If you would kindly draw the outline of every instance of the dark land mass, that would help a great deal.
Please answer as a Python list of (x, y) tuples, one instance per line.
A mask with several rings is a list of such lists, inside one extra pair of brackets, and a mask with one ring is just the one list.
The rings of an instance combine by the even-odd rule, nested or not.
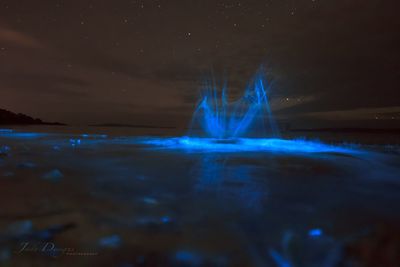
[(88, 126), (97, 127), (119, 127), (136, 128), (146, 128), (163, 129), (176, 129), (176, 127), (170, 126), (163, 126), (145, 125), (140, 125), (124, 124), (110, 123), (106, 123), (104, 124), (98, 124), (90, 125)]
[(20, 113), (14, 113), (10, 111), (2, 109), (0, 109), (0, 125), (58, 125), (63, 126), (67, 125), (62, 123), (56, 122), (45, 122), (40, 119), (36, 118), (33, 118), (27, 115)]
[(400, 128), (310, 128), (306, 129), (292, 129), (288, 131), (295, 132), (320, 132), (339, 133), (366, 133), (371, 134), (369, 133), (378, 134), (400, 134)]

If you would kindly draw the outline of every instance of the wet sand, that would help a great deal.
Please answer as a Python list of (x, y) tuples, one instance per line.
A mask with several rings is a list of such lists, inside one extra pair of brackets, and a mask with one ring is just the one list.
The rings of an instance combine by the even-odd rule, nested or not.
[(58, 133), (42, 134), (30, 134), (0, 133), (0, 265), (9, 266), (369, 266), (400, 266), (400, 158), (398, 146), (360, 143), (358, 147), (366, 152), (361, 155), (341, 153), (299, 153), (233, 152), (227, 153), (200, 151), (165, 150), (135, 142), (136, 137), (122, 137), (118, 134), (95, 135), (64, 131), (60, 129)]

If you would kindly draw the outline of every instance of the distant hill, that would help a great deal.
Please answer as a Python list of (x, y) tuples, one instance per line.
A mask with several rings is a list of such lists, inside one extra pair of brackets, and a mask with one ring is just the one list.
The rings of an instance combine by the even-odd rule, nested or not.
[(0, 125), (65, 125), (65, 124), (57, 122), (45, 122), (40, 119), (30, 117), (30, 116), (20, 113), (14, 113), (10, 111), (2, 109), (0, 109)]

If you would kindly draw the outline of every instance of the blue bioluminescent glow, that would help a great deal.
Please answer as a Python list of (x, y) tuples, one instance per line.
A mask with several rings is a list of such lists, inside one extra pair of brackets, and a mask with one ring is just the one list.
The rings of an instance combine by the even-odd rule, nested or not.
[[(82, 134), (69, 139), (69, 145), (75, 148), (79, 146), (105, 142), (123, 143), (125, 139), (129, 143), (146, 145), (160, 149), (167, 149), (184, 150), (188, 152), (202, 152), (206, 151), (223, 152), (268, 152), (291, 153), (329, 153), (360, 154), (365, 152), (352, 147), (336, 146), (313, 141), (308, 141), (300, 139), (290, 140), (279, 138), (278, 128), (271, 111), (267, 94), (270, 88), (265, 80), (261, 69), (246, 88), (242, 97), (235, 101), (228, 102), (226, 84), (220, 89), (213, 83), (206, 84), (205, 92), (194, 112), (190, 127), (188, 136), (178, 137), (135, 137), (133, 141), (129, 139), (118, 138), (114, 140), (108, 140), (108, 135), (90, 134)], [(41, 133), (15, 132), (8, 129), (0, 129), (0, 137), (23, 139), (32, 139), (49, 135)], [(60, 150), (60, 144), (52, 144), (53, 150)], [(193, 130), (202, 129), (200, 135)]]
[(308, 235), (311, 237), (318, 237), (322, 235), (323, 233), (324, 232), (320, 229), (316, 228), (317, 229), (313, 229), (309, 230)]
[[(180, 137), (158, 138), (144, 138), (138, 139), (134, 142), (166, 149), (182, 149), (188, 152), (212, 151), (218, 152), (262, 151), (288, 153), (316, 153), (320, 152), (329, 153), (341, 153), (350, 154), (361, 153), (361, 151), (350, 148), (325, 144), (319, 142), (315, 142), (302, 140), (288, 140), (278, 138), (279, 134), (278, 128), (271, 111), (267, 94), (270, 88), (264, 78), (262, 69), (261, 68), (246, 88), (243, 95), (239, 100), (228, 103), (226, 84), (220, 89), (213, 83), (207, 83), (202, 97), (194, 112), (190, 126), (188, 136)], [(199, 128), (202, 131), (196, 133)]]
[(15, 139), (33, 139), (43, 137), (47, 135), (48, 134), (42, 133), (24, 132), (15, 132), (12, 130), (10, 131), (0, 131), (0, 137)]
[(185, 150), (189, 152), (214, 151), (215, 152), (241, 152), (250, 151), (292, 153), (333, 153), (356, 154), (362, 153), (361, 151), (351, 148), (326, 144), (314, 141), (298, 140), (290, 140), (274, 138), (243, 138), (227, 139), (186, 137), (154, 138), (147, 138), (139, 139), (139, 143), (155, 146), (166, 149), (174, 149)]
[(11, 129), (0, 129), (0, 133), (10, 133), (14, 131)]
[(269, 136), (278, 137), (278, 130), (270, 109), (267, 93), (269, 87), (262, 75), (262, 71), (260, 70), (245, 90), (243, 96), (236, 101), (229, 103), (227, 99), (227, 89), (225, 84), (220, 90), (214, 83), (206, 83), (203, 95), (193, 115), (190, 129), (197, 128), (201, 128), (206, 136), (216, 138), (234, 138), (243, 137), (253, 133), (263, 137)]
[[(229, 103), (227, 99), (227, 90), (225, 85), (220, 89), (213, 83), (207, 83), (202, 97), (194, 112), (189, 130), (188, 136), (167, 138), (144, 138), (139, 140), (139, 143), (160, 147), (166, 149), (182, 149), (193, 152), (200, 151), (230, 152), (249, 151), (263, 151), (289, 153), (316, 153), (320, 152), (353, 154), (362, 152), (351, 148), (329, 145), (318, 142), (307, 141), (303, 140), (287, 140), (278, 138), (279, 134), (278, 128), (271, 111), (267, 95), (269, 87), (262, 75), (262, 68), (255, 76), (251, 83), (246, 88), (243, 95), (239, 100)], [(199, 133), (194, 131), (198, 129), (202, 131)]]

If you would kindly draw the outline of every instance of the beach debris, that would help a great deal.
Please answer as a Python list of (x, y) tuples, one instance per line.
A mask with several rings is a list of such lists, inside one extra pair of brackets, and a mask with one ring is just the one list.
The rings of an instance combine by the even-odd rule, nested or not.
[(114, 234), (114, 235), (107, 236), (100, 239), (99, 239), (98, 243), (101, 247), (110, 248), (117, 248), (121, 245), (122, 241), (119, 235)]
[(63, 178), (64, 176), (62, 172), (58, 169), (54, 169), (46, 173), (42, 176), (43, 179), (48, 180), (55, 182), (57, 182)]

